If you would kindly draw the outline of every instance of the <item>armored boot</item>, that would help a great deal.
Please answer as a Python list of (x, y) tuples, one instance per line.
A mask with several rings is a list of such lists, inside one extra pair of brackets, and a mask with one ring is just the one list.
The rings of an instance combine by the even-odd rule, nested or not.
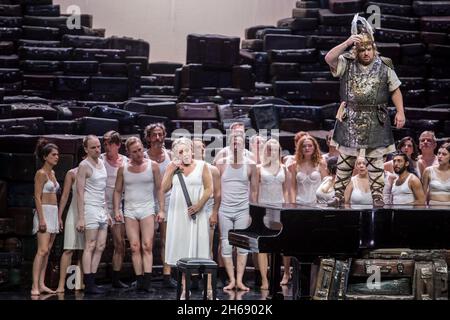
[(334, 206), (336, 207), (342, 205), (344, 202), (344, 193), (347, 186), (351, 178), (354, 167), (356, 160), (356, 156), (351, 156), (340, 154), (337, 165), (336, 181), (334, 186), (335, 192), (335, 196), (329, 201), (327, 203), (328, 206)]

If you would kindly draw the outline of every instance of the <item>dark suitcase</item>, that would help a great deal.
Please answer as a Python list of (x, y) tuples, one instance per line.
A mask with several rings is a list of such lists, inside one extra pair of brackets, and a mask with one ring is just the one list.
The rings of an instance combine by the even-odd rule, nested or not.
[(294, 49), (306, 49), (306, 37), (302, 36), (292, 35), (272, 35), (270, 34), (265, 36), (264, 41), (264, 50), (267, 51), (271, 50)]
[[(35, 207), (34, 196), (34, 183), (32, 182), (27, 183), (21, 182), (10, 182), (8, 186), (7, 200), (7, 204), (8, 208), (15, 207)], [(7, 216), (15, 218), (10, 215)], [(7, 213), (9, 214), (9, 208)]]
[(421, 66), (395, 65), (395, 70), (398, 76), (401, 77), (426, 77), (427, 75), (427, 66)]
[(6, 181), (0, 181), (0, 216), (6, 216), (7, 202), (8, 184)]
[(12, 41), (17, 39), (21, 37), (22, 35), (22, 29), (20, 28), (15, 28), (17, 27), (11, 28), (1, 27), (0, 30), (0, 41)]
[(335, 117), (338, 107), (338, 103), (334, 103), (321, 106), (277, 106), (278, 113), (280, 119), (291, 118), (295, 118), (313, 121), (319, 123), (325, 119), (332, 119)]
[(0, 179), (8, 179), (16, 181), (33, 182), (36, 170), (35, 162), (35, 157), (33, 154), (5, 153), (0, 153), (0, 163), (2, 164), (0, 174)]
[(222, 123), (225, 120), (247, 118), (249, 117), (249, 113), (253, 105), (235, 104), (226, 104), (222, 105), (218, 105), (218, 107), (219, 118)]
[[(260, 83), (255, 83), (255, 93), (256, 97), (246, 97), (246, 99), (251, 99), (255, 98), (253, 102), (253, 104), (254, 104), (264, 99), (260, 99), (265, 97), (262, 96), (273, 96), (273, 85), (270, 83), (266, 83), (258, 82)], [(243, 101), (244, 97), (241, 101), (241, 103), (246, 104), (251, 104)]]
[(23, 24), (25, 25), (41, 27), (64, 28), (64, 25), (65, 27), (67, 21), (67, 17), (48, 17), (28, 16), (24, 16), (23, 20)]
[(146, 75), (149, 73), (148, 70), (149, 67), (147, 66), (149, 65), (147, 57), (135, 56), (126, 56), (125, 59), (128, 64), (136, 64), (140, 65), (140, 67), (141, 73)]
[(410, 77), (400, 77), (399, 79), (402, 83), (402, 90), (416, 90), (425, 88), (425, 80), (424, 78)]
[(148, 64), (148, 71), (152, 74), (175, 74), (176, 69), (181, 68), (183, 65), (179, 63), (167, 62), (152, 62)]
[(172, 86), (141, 86), (141, 91), (142, 95), (173, 95), (174, 93), (174, 87)]
[(292, 11), (292, 17), (295, 18), (317, 18), (318, 16), (318, 8), (293, 8)]
[(136, 119), (136, 124), (143, 130), (149, 125), (155, 123), (163, 123), (168, 131), (170, 131), (170, 119), (166, 117), (155, 116), (143, 114), (139, 114)]
[(174, 86), (175, 76), (170, 74), (155, 74), (151, 76), (144, 76), (140, 78), (141, 84), (141, 85), (148, 86)]
[(22, 3), (25, 5), (51, 5), (53, 1), (54, 0), (21, 0), (21, 4)]
[(297, 78), (299, 78), (300, 70), (300, 65), (297, 63), (285, 63), (275, 62), (270, 65), (270, 73), (272, 77), (276, 77), (276, 80), (293, 80)]
[(28, 5), (24, 7), (24, 15), (33, 16), (42, 16), (59, 17), (60, 15), (60, 5)]
[(84, 117), (78, 120), (78, 133), (82, 135), (86, 135), (91, 134), (99, 136), (103, 136), (103, 134), (111, 130), (118, 131), (119, 129), (119, 121), (115, 119), (108, 119), (89, 117)]
[(331, 258), (332, 259), (321, 259), (318, 275), (317, 276), (316, 285), (312, 299), (315, 300), (328, 300), (331, 285), (333, 277), (333, 273), (335, 266), (335, 259)]
[(218, 120), (217, 105), (213, 103), (178, 103), (176, 107), (177, 109), (177, 119), (182, 120)]
[(334, 13), (339, 14), (356, 13), (361, 11), (362, 9), (362, 1), (358, 0), (329, 0), (329, 9)]
[(201, 134), (210, 129), (218, 129), (220, 128), (219, 123), (218, 121), (210, 120), (206, 121), (200, 120), (171, 120), (171, 124), (172, 130), (178, 130), (182, 129), (186, 130), (191, 133), (195, 133), (197, 132)]
[(22, 26), (22, 35), (23, 39), (36, 40), (42, 40), (57, 41), (60, 39), (59, 28), (46, 27), (26, 26)]
[(402, 44), (401, 47), (401, 54), (407, 56), (413, 56), (422, 55), (426, 53), (426, 46), (422, 43), (414, 43), (410, 44)]
[(0, 41), (0, 56), (5, 55), (11, 55), (15, 53), (15, 46), (13, 41)]
[(406, 65), (427, 64), (427, 56), (424, 55), (410, 56), (403, 55), (400, 61), (401, 64)]
[(298, 0), (300, 1), (296, 1), (296, 7), (299, 8), (318, 8), (319, 6), (319, 1), (310, 1)]
[(260, 39), (246, 39), (242, 40), (242, 49), (244, 49), (254, 51), (263, 51), (264, 41)]
[(15, 103), (1, 108), (1, 116), (5, 118), (24, 118), (37, 117), (41, 117), (47, 120), (56, 120), (57, 114), (56, 110), (49, 106), (44, 104), (24, 103)]
[(347, 289), (349, 273), (350, 269), (350, 265), (349, 261), (345, 260), (336, 260), (330, 287), (328, 297), (329, 300), (344, 300)]
[(450, 67), (442, 66), (431, 66), (430, 71), (430, 77), (435, 78), (447, 78), (450, 73)]
[(23, 18), (21, 17), (8, 17), (2, 16), (0, 20), (0, 28), (15, 28), (19, 27), (19, 29), (22, 25), (22, 22)]
[(74, 24), (74, 22), (80, 22), (81, 26), (89, 28), (92, 28), (93, 26), (93, 16), (89, 14), (82, 14), (78, 15), (74, 14), (62, 14), (60, 15), (66, 17), (67, 20), (70, 25)]
[(365, 8), (366, 8), (372, 5), (375, 5), (379, 7), (381, 11), (381, 15), (386, 14), (402, 16), (411, 16), (413, 13), (412, 6), (408, 5), (391, 4), (385, 3), (371, 2), (367, 2), (365, 6)]
[(149, 115), (159, 116), (166, 117), (172, 120), (177, 118), (177, 111), (175, 102), (166, 102), (144, 103), (132, 101), (128, 101), (124, 106), (124, 110), (126, 110), (139, 113), (143, 113)]
[(311, 99), (318, 101), (327, 101), (331, 102), (335, 101), (339, 101), (339, 82), (337, 81), (317, 80), (311, 81)]
[(85, 36), (69, 35), (65, 34), (62, 38), (62, 45), (66, 47), (87, 48), (91, 48), (104, 49), (108, 47), (108, 39), (100, 37)]
[(417, 300), (432, 300), (434, 295), (433, 262), (416, 262), (415, 278), (416, 286), (415, 294)]
[(323, 50), (328, 50), (338, 45), (343, 42), (347, 39), (347, 37), (335, 36), (322, 36), (314, 35), (308, 37), (308, 47), (315, 47), (316, 49)]
[(434, 259), (433, 262), (433, 281), (434, 279), (433, 288), (434, 286), (433, 299), (436, 300), (448, 300), (448, 267), (445, 259)]
[[(82, 149), (82, 144), (84, 136), (78, 135), (71, 135), (55, 134), (50, 135), (46, 135), (43, 137), (49, 141), (49, 142), (57, 145), (59, 149), (60, 154), (67, 154), (78, 155), (81, 147)], [(82, 159), (75, 159), (75, 162), (78, 163)]]
[(290, 29), (286, 28), (265, 28), (267, 29), (262, 29), (257, 32), (256, 35), (256, 39), (264, 39), (265, 35), (270, 34), (281, 34), (290, 35), (292, 31)]
[(23, 87), (24, 89), (33, 90), (46, 90), (50, 91), (54, 90), (55, 86), (55, 81), (56, 77), (52, 75), (23, 75)]
[(59, 41), (47, 41), (31, 40), (21, 39), (16, 43), (18, 43), (18, 47), (37, 47), (56, 48), (61, 47), (61, 42)]
[(90, 77), (86, 76), (57, 76), (56, 81), (55, 88), (57, 92), (86, 92), (91, 90), (91, 84)]
[[(15, 234), (22, 236), (32, 236), (33, 224), (34, 209), (30, 207), (14, 207), (12, 208), (8, 208), (8, 215), (14, 218), (15, 222)], [(26, 247), (26, 243), (24, 243), (23, 246), (24, 250)]]
[(21, 61), (21, 66), (22, 70), (26, 72), (37, 73), (51, 73), (56, 72), (61, 70), (61, 62), (59, 61), (45, 60), (25, 60)]
[(450, 91), (450, 78), (446, 78), (448, 79), (427, 79), (427, 86), (429, 90), (433, 89), (436, 90), (440, 90), (440, 89), (448, 91), (449, 89)]
[(415, 31), (419, 30), (420, 26), (420, 18), (414, 17), (397, 16), (393, 15), (383, 14), (381, 15), (380, 16), (380, 25), (384, 28), (392, 29), (409, 30)]
[(318, 62), (314, 63), (302, 64), (300, 66), (301, 72), (329, 72), (329, 66), (325, 64)]
[[(6, 235), (10, 234), (14, 232), (14, 220), (10, 218), (0, 218), (0, 235)], [(6, 212), (2, 212), (2, 214), (6, 214)]]
[(426, 90), (424, 89), (419, 89), (415, 90), (408, 90), (403, 93), (404, 100), (406, 105), (413, 107), (421, 107), (426, 105), (427, 103), (427, 99)]
[[(10, 130), (6, 135), (0, 135), (0, 148), (3, 152), (20, 153), (20, 152), (27, 153), (33, 153), (35, 149), (38, 137), (36, 136), (25, 134), (25, 131), (23, 134), (13, 135)], [(3, 132), (7, 131), (12, 122), (13, 127), (17, 123), (17, 119), (9, 119), (7, 120), (0, 120), (0, 127)], [(44, 120), (42, 118), (42, 126)]]
[(0, 84), (0, 86), (5, 94), (8, 95), (13, 95), (20, 94), (22, 91), (22, 82), (12, 82), (8, 83), (4, 83)]
[(448, 116), (448, 110), (436, 109), (411, 108), (407, 107), (405, 109), (405, 114), (407, 119), (416, 120), (425, 120), (446, 119)]
[(67, 102), (63, 102), (59, 103), (53, 104), (50, 106), (55, 109), (57, 113), (57, 120), (69, 120), (73, 119), (73, 114), (69, 108), (70, 106), (74, 106), (75, 104), (70, 102), (66, 103)]
[(251, 108), (249, 112), (249, 115), (252, 121), (252, 127), (257, 130), (264, 129), (270, 130), (279, 128), (279, 121), (278, 114), (277, 110), (275, 106), (271, 104), (265, 105), (256, 105)]
[(128, 94), (128, 78), (124, 77), (91, 77), (91, 88), (94, 93), (105, 93)]
[(97, 74), (98, 70), (99, 63), (96, 61), (63, 61), (62, 65), (64, 74), (69, 75), (93, 75)]
[(350, 27), (346, 26), (334, 26), (320, 25), (318, 31), (319, 31), (319, 35), (328, 36), (334, 35), (337, 36), (348, 36), (346, 35), (350, 34)]
[(288, 100), (302, 100), (311, 98), (311, 94), (312, 86), (311, 82), (305, 81), (275, 81), (273, 85), (274, 92), (275, 96)]
[(117, 49), (92, 49), (80, 48), (78, 49), (74, 49), (73, 56), (73, 60), (93, 61), (106, 62), (121, 62), (125, 61), (125, 50)]
[(376, 29), (375, 34), (375, 38), (377, 38), (377, 41), (384, 42), (397, 42), (401, 44), (408, 43), (415, 43), (420, 42), (420, 32), (412, 31), (401, 30), (387, 29), (379, 28), (381, 29)]
[(402, 52), (401, 53), (401, 48), (400, 44), (396, 43), (377, 43), (377, 48), (380, 53), (383, 56), (388, 57), (393, 60), (394, 65), (398, 65), (397, 64), (400, 60)]
[(198, 64), (188, 64), (183, 67), (181, 73), (181, 88), (191, 88), (193, 89), (207, 87), (231, 87), (232, 81), (232, 76), (231, 72), (227, 71), (222, 71), (206, 70), (202, 65)]
[(294, 32), (299, 31), (311, 31), (317, 29), (318, 25), (319, 25), (318, 20), (317, 18), (285, 18), (277, 21), (277, 27), (282, 28), (286, 28), (290, 29)]
[(240, 38), (236, 37), (230, 37), (219, 35), (207, 35), (189, 34), (187, 37), (187, 52), (186, 63), (200, 63), (207, 67), (230, 68), (234, 65), (238, 64)]
[(447, 57), (450, 55), (450, 45), (428, 44), (428, 51), (432, 56)]
[(61, 35), (83, 36), (98, 37), (104, 38), (105, 36), (106, 30), (104, 29), (99, 28), (91, 29), (93, 28), (83, 27), (79, 28), (69, 29), (66, 24), (59, 26)]
[(234, 66), (232, 70), (232, 84), (234, 88), (236, 88), (240, 89), (244, 91), (250, 91), (254, 90), (255, 86), (255, 77), (252, 71), (252, 67), (249, 65), (237, 65), (239, 66)]
[(320, 9), (319, 12), (319, 17), (321, 24), (332, 26), (346, 26), (351, 25), (351, 23), (355, 13), (337, 14), (334, 13), (327, 9)]
[(10, 269), (14, 267), (20, 266), (22, 262), (22, 255), (18, 253), (4, 252), (0, 252), (0, 267)]
[(6, 5), (0, 4), (0, 16), (21, 16), (22, 14), (22, 9), (20, 5)]
[(414, 12), (417, 16), (450, 16), (450, 3), (447, 1), (413, 1), (413, 5), (412, 5)]
[(280, 130), (289, 132), (296, 133), (300, 130), (305, 131), (319, 130), (320, 129), (320, 125), (313, 121), (295, 118), (286, 118), (280, 120)]
[(150, 51), (150, 44), (142, 39), (135, 39), (127, 37), (121, 37), (113, 36), (108, 39), (108, 47), (111, 49), (122, 49), (126, 50), (126, 56), (136, 56), (149, 57)]
[(22, 80), (22, 71), (21, 73), (20, 69), (8, 69), (4, 68), (6, 69), (0, 69), (0, 83), (5, 82), (17, 82)]
[(269, 53), (269, 58), (272, 63), (278, 62), (289, 63), (311, 63), (317, 61), (317, 49), (300, 49), (298, 50), (271, 50)]
[(13, 54), (14, 55), (0, 55), (0, 68), (15, 68), (19, 66), (19, 58), (17, 55)]
[(125, 63), (100, 63), (99, 66), (99, 71), (102, 76), (109, 77), (127, 77), (128, 75), (128, 71), (127, 64)]
[(76, 122), (73, 120), (56, 120), (54, 121), (44, 121), (45, 129), (45, 134), (76, 134)]
[(19, 47), (18, 52), (21, 59), (32, 60), (55, 60), (59, 61), (66, 60), (71, 60), (72, 48), (55, 48), (51, 47), (47, 48), (43, 47)]
[(450, 33), (450, 18), (449, 16), (439, 17), (435, 16), (437, 17), (421, 17), (421, 29), (424, 31), (432, 32), (445, 33)]
[(245, 40), (254, 39), (258, 38), (256, 36), (257, 32), (264, 29), (275, 28), (275, 26), (271, 25), (256, 25), (258, 26), (253, 26), (245, 29)]
[(99, 105), (92, 108), (90, 114), (93, 117), (97, 118), (116, 119), (119, 121), (119, 129), (121, 134), (130, 134), (134, 133), (134, 127), (136, 119), (137, 114), (133, 112), (128, 111), (101, 105)]

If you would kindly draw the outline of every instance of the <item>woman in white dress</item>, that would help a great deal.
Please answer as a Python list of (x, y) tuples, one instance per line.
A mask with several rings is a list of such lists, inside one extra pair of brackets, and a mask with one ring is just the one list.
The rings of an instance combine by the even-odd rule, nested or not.
[(431, 205), (441, 205), (450, 206), (450, 143), (446, 143), (439, 148), (437, 156), (438, 161), (438, 165), (431, 166), (425, 169), (422, 180), (424, 191), (427, 196), (428, 204)]
[(359, 205), (372, 205), (373, 201), (372, 196), (369, 185), (369, 181), (367, 165), (366, 159), (362, 157), (358, 157), (355, 164), (355, 167), (358, 173), (357, 175), (353, 176), (345, 191), (344, 196), (346, 204)]
[(337, 164), (338, 158), (334, 156), (326, 158), (327, 164), (328, 176), (324, 177), (319, 187), (316, 192), (317, 202), (325, 205), (328, 201), (332, 200), (335, 195), (334, 186), (336, 178)]
[[(193, 148), (192, 141), (186, 138), (180, 138), (174, 141), (172, 148), (174, 159), (168, 165), (162, 183), (162, 192), (165, 193), (171, 189), (168, 211), (167, 222), (166, 255), (166, 263), (172, 266), (176, 266), (177, 261), (182, 258), (196, 257), (197, 258), (210, 258), (209, 242), (209, 217), (207, 212), (205, 206), (212, 193), (212, 181), (211, 174), (208, 167), (204, 161), (193, 159)], [(182, 174), (184, 178), (188, 193), (192, 202), (192, 206), (188, 208), (184, 196), (178, 176), (175, 174), (177, 169), (182, 170)], [(183, 276), (183, 294), (185, 291), (185, 279)], [(195, 220), (192, 218), (195, 214)]]
[[(65, 285), (67, 272), (66, 272), (71, 263), (74, 250), (84, 250), (84, 233), (78, 232), (76, 228), (78, 214), (77, 207), (76, 176), (78, 168), (77, 167), (68, 171), (65, 178), (63, 190), (60, 201), (58, 213), (60, 226), (64, 226), (64, 250), (60, 260), (60, 277), (58, 287), (56, 291), (58, 293), (63, 293), (65, 289)], [(67, 204), (70, 193), (72, 191), (72, 197), (64, 225), (62, 221), (62, 214)], [(79, 153), (79, 159), (84, 159), (86, 155), (83, 148), (80, 148)], [(80, 271), (82, 269), (80, 264)]]
[[(286, 177), (288, 172), (285, 167), (281, 162), (281, 148), (279, 142), (274, 139), (270, 139), (264, 144), (262, 152), (262, 163), (257, 166), (258, 196), (258, 203), (262, 204), (279, 205), (289, 202), (288, 186)], [(268, 266), (268, 254), (264, 253), (258, 253), (258, 263), (261, 276), (261, 290), (268, 290), (269, 284), (267, 276)], [(277, 222), (280, 223), (280, 216), (275, 216), (276, 211), (267, 209), (264, 219), (265, 225), (271, 229), (277, 229)], [(283, 278), (289, 279), (289, 257), (284, 257), (284, 274)]]

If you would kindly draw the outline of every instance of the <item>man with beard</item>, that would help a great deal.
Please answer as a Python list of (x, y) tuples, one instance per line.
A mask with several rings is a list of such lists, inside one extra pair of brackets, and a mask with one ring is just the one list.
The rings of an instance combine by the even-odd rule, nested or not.
[(399, 152), (394, 155), (393, 162), (394, 171), (398, 176), (392, 185), (392, 189), (391, 193), (393, 198), (392, 202), (394, 205), (403, 204), (425, 205), (425, 195), (420, 180), (413, 174), (409, 172), (410, 161), (406, 154)]
[[(343, 203), (345, 189), (350, 180), (357, 156), (361, 156), (366, 158), (368, 166), (370, 185), (374, 206), (379, 207), (384, 205), (383, 198), (384, 181), (383, 176), (383, 155), (396, 151), (387, 108), (390, 96), (396, 108), (395, 124), (398, 129), (405, 125), (405, 119), (402, 94), (399, 88), (401, 83), (393, 69), (392, 61), (388, 58), (379, 56), (374, 40), (372, 28), (368, 22), (357, 14), (353, 20), (351, 29), (352, 35), (344, 42), (330, 50), (325, 57), (333, 75), (340, 78), (340, 87), (341, 105), (337, 113), (337, 118), (331, 144), (336, 146), (340, 154), (337, 167), (337, 175), (335, 187), (335, 197), (327, 204), (335, 206)], [(344, 53), (349, 46), (353, 46), (350, 52)], [(358, 21), (362, 22), (362, 28), (358, 28)]]

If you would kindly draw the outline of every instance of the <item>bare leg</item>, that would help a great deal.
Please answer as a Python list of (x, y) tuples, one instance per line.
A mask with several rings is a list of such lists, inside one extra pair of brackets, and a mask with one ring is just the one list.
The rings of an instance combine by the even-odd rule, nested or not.
[(47, 254), (44, 258), (43, 260), (42, 267), (39, 279), (39, 289), (41, 293), (46, 293), (53, 294), (57, 292), (49, 288), (45, 285), (45, 278), (48, 262), (49, 255), (56, 236), (56, 234), (50, 234), (50, 238), (48, 246), (48, 250)]
[(46, 233), (37, 232), (37, 238), (38, 246), (36, 255), (33, 264), (33, 280), (31, 292), (31, 295), (40, 295), (39, 285), (40, 283), (39, 279), (45, 258), (49, 254), (49, 250), (50, 234)]
[(235, 288), (236, 282), (234, 271), (233, 260), (231, 256), (229, 257), (222, 257), (229, 280), (229, 284), (225, 287), (224, 286), (223, 290), (232, 290)]
[(98, 230), (96, 244), (95, 250), (92, 257), (91, 266), (91, 271), (92, 273), (96, 273), (101, 259), (101, 256), (104, 250), (106, 245), (107, 233), (107, 228), (103, 228)]
[(258, 253), (258, 259), (259, 269), (261, 276), (261, 290), (268, 290), (269, 286), (267, 275), (268, 265), (268, 255), (265, 253)]
[(138, 276), (143, 274), (143, 265), (141, 251), (141, 245), (140, 234), (139, 221), (129, 218), (125, 218), (126, 233), (130, 244), (131, 251), (132, 257), (132, 261), (135, 274)]
[(96, 229), (89, 229), (85, 231), (85, 247), (83, 252), (82, 259), (83, 272), (86, 274), (91, 274), (92, 272), (91, 268), (93, 256), (95, 250), (97, 239), (98, 230)]
[(166, 234), (167, 222), (162, 222), (160, 223), (161, 251), (161, 258), (163, 262), (163, 275), (170, 275), (171, 273), (171, 267), (167, 264), (165, 262), (165, 252)]
[(73, 252), (72, 250), (64, 250), (60, 260), (60, 275), (58, 287), (56, 291), (58, 293), (64, 293), (65, 289), (65, 285), (67, 272), (67, 268), (70, 266), (72, 258)]
[(147, 217), (140, 221), (141, 233), (142, 237), (141, 242), (142, 240), (142, 252), (143, 268), (145, 273), (151, 273), (153, 264), (153, 252), (152, 254), (153, 247), (154, 229), (154, 225), (155, 215), (150, 215), (152, 216)]
[(250, 289), (243, 284), (243, 276), (244, 274), (247, 261), (247, 254), (243, 255), (238, 253), (237, 256), (237, 272), (236, 285), (238, 289), (238, 290), (249, 291)]
[(284, 270), (282, 281), (281, 280), (280, 285), (287, 285), (290, 279), (290, 271), (291, 257), (287, 256), (283, 256), (283, 260)]
[(122, 223), (117, 223), (119, 224), (114, 224), (111, 229), (113, 238), (114, 250), (112, 262), (112, 265), (113, 271), (120, 271), (122, 268), (123, 261), (125, 253), (125, 225)]

